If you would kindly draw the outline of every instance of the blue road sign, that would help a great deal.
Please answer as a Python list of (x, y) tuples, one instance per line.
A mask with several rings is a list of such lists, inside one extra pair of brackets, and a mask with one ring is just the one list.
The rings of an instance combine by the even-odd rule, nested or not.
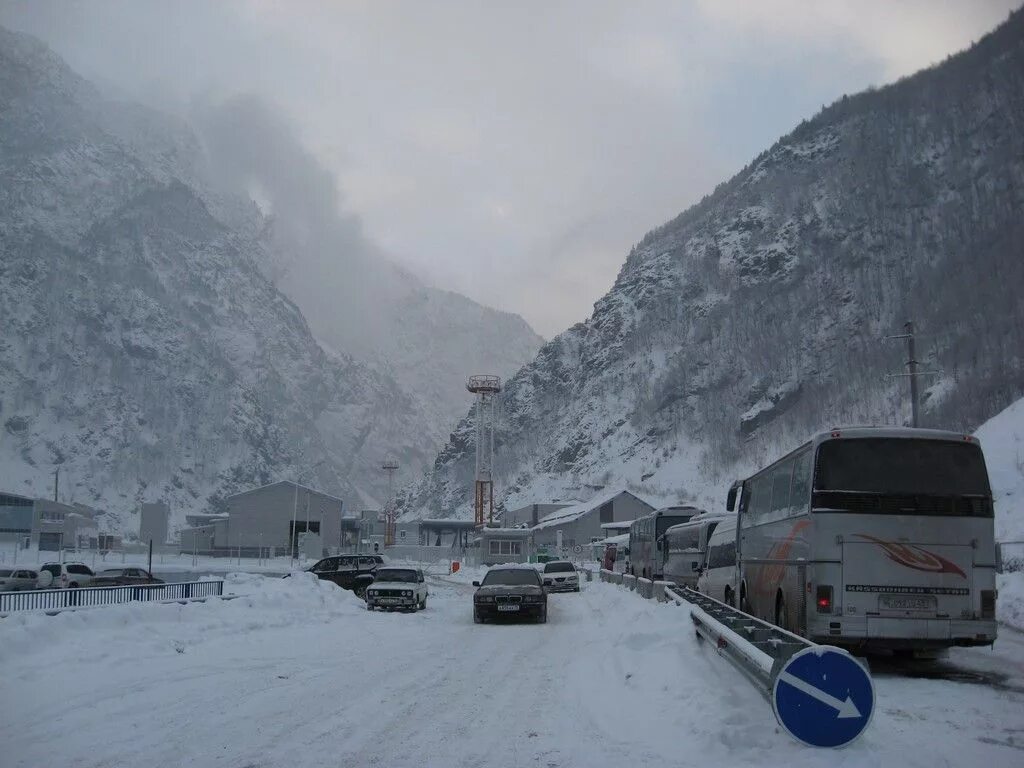
[(875, 697), (873, 683), (867, 668), (844, 650), (830, 646), (816, 646), (799, 651), (791, 657), (777, 676), (772, 687), (772, 705), (779, 723), (796, 739), (812, 747), (841, 747), (855, 740), (867, 728), (873, 714)]

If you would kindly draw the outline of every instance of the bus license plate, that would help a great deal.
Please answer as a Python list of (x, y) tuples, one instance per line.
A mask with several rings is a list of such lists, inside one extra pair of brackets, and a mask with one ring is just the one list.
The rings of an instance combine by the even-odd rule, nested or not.
[(882, 609), (898, 611), (934, 611), (936, 608), (935, 598), (931, 596), (919, 596), (915, 597), (901, 596), (881, 596), (880, 600)]
[(516, 604), (497, 604), (497, 611), (515, 612), (520, 610), (520, 606)]

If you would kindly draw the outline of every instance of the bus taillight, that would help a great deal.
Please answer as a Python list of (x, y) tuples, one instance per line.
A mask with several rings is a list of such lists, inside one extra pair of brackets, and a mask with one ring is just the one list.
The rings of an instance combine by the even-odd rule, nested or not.
[(817, 611), (820, 613), (830, 613), (832, 609), (832, 600), (833, 590), (831, 585), (817, 585), (816, 598)]

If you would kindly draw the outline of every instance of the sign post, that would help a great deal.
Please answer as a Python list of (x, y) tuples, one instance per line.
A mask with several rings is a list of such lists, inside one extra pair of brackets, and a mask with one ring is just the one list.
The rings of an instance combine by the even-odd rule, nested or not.
[(873, 717), (875, 694), (872, 680), (866, 667), (846, 651), (832, 646), (813, 646), (800, 651), (789, 658), (775, 677), (771, 691), (771, 702), (778, 721), (789, 734), (802, 743), (817, 747), (842, 747), (854, 741), (867, 727)]

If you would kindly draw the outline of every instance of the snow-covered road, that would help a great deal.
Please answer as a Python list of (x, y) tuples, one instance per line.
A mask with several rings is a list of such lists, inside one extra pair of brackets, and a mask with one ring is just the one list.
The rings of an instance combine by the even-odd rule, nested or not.
[[(231, 588), (246, 595), (233, 601), (199, 604), (118, 606), (55, 616), (16, 616), (0, 621), (1, 763), (4, 768), (50, 766), (439, 766), (764, 766), (1020, 766), (1024, 760), (1024, 660), (974, 651), (961, 659), (1010, 671), (1003, 687), (904, 677), (889, 673), (876, 676), (878, 708), (869, 732), (850, 748), (832, 753), (800, 747), (777, 729), (768, 707), (708, 646), (697, 641), (682, 608), (651, 603), (612, 585), (589, 583), (581, 594), (552, 595), (548, 625), (473, 625), (469, 585), (433, 580), (428, 610), (414, 615), (368, 613), (354, 596), (322, 581), (244, 576), (233, 579)], [(1007, 644), (1014, 658), (1024, 646)]]

